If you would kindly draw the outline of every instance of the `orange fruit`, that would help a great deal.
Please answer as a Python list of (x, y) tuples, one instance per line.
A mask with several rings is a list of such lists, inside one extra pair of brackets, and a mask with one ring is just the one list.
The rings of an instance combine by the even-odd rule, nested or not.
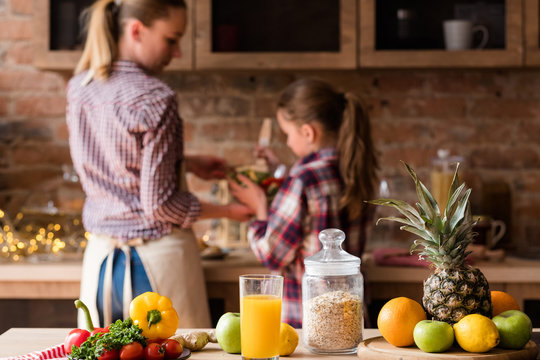
[(400, 347), (414, 345), (413, 333), (415, 325), (422, 320), (426, 320), (426, 315), (424, 310), (419, 303), (411, 299), (404, 297), (397, 297), (387, 302), (381, 309), (378, 316), (377, 323), (378, 328), (382, 336), (392, 345)]
[(519, 305), (513, 297), (507, 293), (502, 291), (491, 291), (492, 311), (492, 317), (496, 316), (505, 311), (510, 310), (521, 310)]

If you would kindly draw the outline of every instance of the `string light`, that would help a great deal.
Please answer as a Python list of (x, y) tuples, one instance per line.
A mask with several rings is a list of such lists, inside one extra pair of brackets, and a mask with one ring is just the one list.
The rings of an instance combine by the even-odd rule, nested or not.
[(5, 261), (20, 262), (26, 260), (32, 261), (45, 259), (49, 260), (62, 258), (66, 254), (73, 253), (81, 255), (87, 243), (88, 233), (83, 230), (81, 221), (78, 217), (65, 219), (64, 224), (56, 219), (46, 225), (34, 223), (23, 224), (24, 216), (23, 212), (18, 212), (15, 217), (15, 221), (11, 221), (7, 213), (0, 209), (0, 261)]

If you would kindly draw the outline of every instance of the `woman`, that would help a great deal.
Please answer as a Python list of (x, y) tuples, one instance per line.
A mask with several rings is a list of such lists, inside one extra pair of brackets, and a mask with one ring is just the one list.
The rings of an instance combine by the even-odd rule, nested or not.
[(178, 114), (176, 93), (156, 77), (171, 60), (181, 54), (179, 44), (186, 27), (186, 8), (184, 0), (98, 0), (91, 6), (86, 43), (74, 76), (69, 82), (67, 92), (67, 118), (71, 156), (86, 195), (83, 213), (84, 226), (91, 235), (84, 255), (81, 298), (89, 307), (93, 318), (103, 326), (128, 315), (130, 301), (137, 295), (147, 291), (154, 291), (171, 298), (180, 318), (180, 327), (210, 327), (204, 280), (196, 240), (190, 227), (196, 219), (224, 217), (242, 221), (248, 218), (251, 210), (240, 204), (216, 205), (201, 202), (182, 187), (183, 169), (205, 179), (224, 177), (225, 160), (208, 156), (188, 156), (183, 153), (182, 121)]

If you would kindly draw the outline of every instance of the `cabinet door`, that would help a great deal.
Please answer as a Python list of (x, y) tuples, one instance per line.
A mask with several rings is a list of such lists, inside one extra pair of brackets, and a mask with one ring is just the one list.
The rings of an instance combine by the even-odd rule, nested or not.
[[(454, 67), (476, 67), (481, 68), (492, 67), (523, 66), (522, 0), (492, 0), (480, 2), (469, 2), (460, 0), (440, 1), (419, 0), (411, 1), (406, 4), (399, 0), (359, 0), (360, 34), (360, 44), (359, 61), (360, 67), (371, 68), (431, 68)], [(474, 23), (491, 22), (490, 37), (487, 47), (483, 49), (461, 50), (445, 50), (443, 27), (443, 21), (454, 18), (469, 19)], [(482, 11), (482, 6), (490, 11)]]
[(539, 4), (540, 0), (525, 0), (525, 12), (524, 10), (525, 18), (524, 20), (525, 24), (525, 64), (528, 66), (536, 66), (540, 65), (540, 20), (539, 22), (540, 14), (540, 8)]
[[(44, 69), (59, 70), (74, 70), (82, 52), (82, 40), (80, 34), (79, 16), (83, 9), (93, 3), (93, 0), (34, 0), (34, 38), (33, 42), (34, 48), (34, 66)], [(186, 0), (188, 8), (188, 25), (184, 36), (181, 41), (182, 57), (173, 60), (166, 70), (183, 70), (192, 68), (192, 56), (193, 34), (191, 25), (193, 11), (192, 0)]]
[(351, 69), (357, 66), (356, 54), (357, 34), (356, 19), (357, 9), (356, 0), (287, 0), (196, 0), (195, 68), (201, 69)]

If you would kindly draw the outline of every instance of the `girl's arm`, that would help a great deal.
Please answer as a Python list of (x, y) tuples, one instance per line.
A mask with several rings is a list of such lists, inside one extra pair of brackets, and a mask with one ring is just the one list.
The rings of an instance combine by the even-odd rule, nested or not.
[(250, 246), (261, 263), (272, 270), (276, 270), (284, 267), (289, 264), (296, 258), (296, 254), (303, 241), (302, 223), (305, 219), (307, 215), (306, 202), (303, 194), (304, 186), (299, 179), (287, 178), (277, 194), (270, 208), (267, 221), (256, 220), (250, 224), (248, 232), (248, 238), (250, 242)]

